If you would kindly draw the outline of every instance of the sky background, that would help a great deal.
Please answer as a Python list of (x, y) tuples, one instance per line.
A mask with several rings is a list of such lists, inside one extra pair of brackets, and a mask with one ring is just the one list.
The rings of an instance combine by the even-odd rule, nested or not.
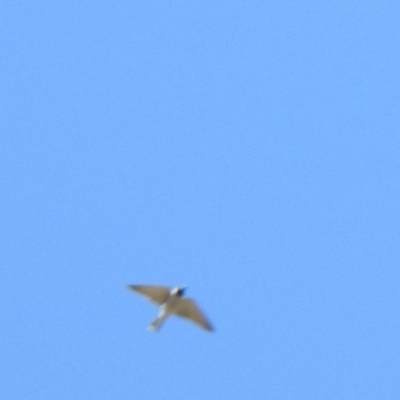
[[(291, 399), (400, 399), (400, 388), (400, 3), (396, 1), (217, 1), (2, 1), (0, 7), (0, 291), (0, 398), (5, 400), (138, 399)], [(125, 288), (128, 284), (188, 285), (187, 295), (196, 299), (216, 328), (212, 335), (179, 318), (169, 320), (157, 335), (145, 329), (158, 313), (153, 305)]]

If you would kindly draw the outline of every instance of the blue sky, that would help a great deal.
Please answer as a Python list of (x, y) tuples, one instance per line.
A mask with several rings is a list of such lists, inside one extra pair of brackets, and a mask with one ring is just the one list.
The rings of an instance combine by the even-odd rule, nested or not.
[[(394, 1), (216, 2), (5, 1), (0, 6), (1, 89), (0, 178), (0, 285), (1, 289), (0, 372), (1, 398), (14, 400), (127, 399), (398, 399), (400, 395), (400, 245), (400, 138), (399, 133), (400, 3)], [(145, 330), (158, 311), (149, 303), (125, 289), (131, 283), (185, 285), (216, 327), (211, 335), (180, 319), (169, 320), (157, 335)]]

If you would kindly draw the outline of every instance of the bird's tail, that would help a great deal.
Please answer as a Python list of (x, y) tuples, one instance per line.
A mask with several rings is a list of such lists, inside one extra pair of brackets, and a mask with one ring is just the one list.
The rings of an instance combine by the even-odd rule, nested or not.
[(158, 317), (148, 326), (148, 329), (153, 331), (156, 332), (160, 329), (161, 325), (162, 325), (163, 319)]

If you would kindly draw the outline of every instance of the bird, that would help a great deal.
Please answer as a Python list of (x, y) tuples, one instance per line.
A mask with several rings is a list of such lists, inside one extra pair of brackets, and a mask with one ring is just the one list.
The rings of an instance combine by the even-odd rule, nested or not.
[(186, 286), (170, 288), (165, 286), (153, 285), (128, 285), (128, 289), (129, 289), (145, 297), (152, 302), (160, 306), (158, 317), (147, 327), (156, 333), (161, 327), (166, 319), (172, 315), (176, 315), (187, 319), (196, 324), (200, 327), (210, 332), (214, 330), (214, 328), (193, 300), (189, 298), (183, 298), (186, 288)]

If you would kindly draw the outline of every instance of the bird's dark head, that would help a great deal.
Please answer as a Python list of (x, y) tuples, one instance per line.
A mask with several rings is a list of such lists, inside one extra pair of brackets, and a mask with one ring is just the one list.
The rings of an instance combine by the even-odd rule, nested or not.
[(178, 287), (174, 290), (176, 290), (176, 295), (180, 297), (182, 297), (184, 295), (186, 288), (187, 287)]

